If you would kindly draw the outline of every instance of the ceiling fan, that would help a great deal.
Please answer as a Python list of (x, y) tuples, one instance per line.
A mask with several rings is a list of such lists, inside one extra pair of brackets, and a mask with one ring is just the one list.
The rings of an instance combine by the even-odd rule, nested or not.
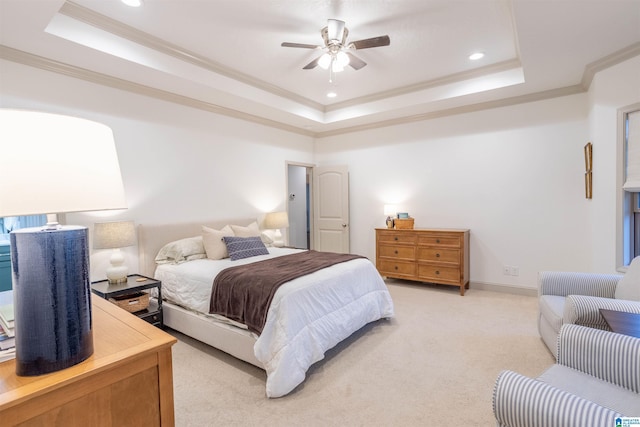
[(350, 50), (357, 50), (390, 45), (390, 39), (388, 35), (380, 36), (347, 43), (348, 30), (345, 26), (345, 22), (340, 20), (332, 19), (328, 19), (327, 26), (321, 30), (321, 34), (324, 41), (324, 46), (307, 44), (284, 42), (280, 45), (283, 47), (288, 47), (312, 49), (320, 49), (324, 51), (322, 55), (315, 59), (304, 67), (305, 70), (312, 69), (319, 65), (322, 68), (330, 70), (330, 80), (331, 82), (333, 73), (343, 71), (347, 64), (357, 71), (367, 65), (364, 61), (354, 55)]

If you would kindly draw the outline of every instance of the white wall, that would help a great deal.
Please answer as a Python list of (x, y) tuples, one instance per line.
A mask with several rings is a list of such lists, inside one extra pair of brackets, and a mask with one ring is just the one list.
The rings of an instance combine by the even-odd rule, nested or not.
[[(1, 107), (25, 108), (79, 116), (106, 124), (113, 129), (129, 210), (97, 213), (67, 214), (67, 222), (92, 228), (95, 222), (123, 219), (130, 219), (138, 223), (156, 223), (256, 217), (265, 212), (286, 209), (286, 161), (309, 163), (313, 160), (313, 142), (310, 138), (113, 89), (9, 62), (0, 62), (2, 94)], [(104, 278), (107, 254), (92, 255), (92, 278), (96, 280)], [(127, 248), (125, 252), (131, 272), (137, 270), (137, 248)], [(10, 160), (9, 141), (1, 141), (5, 162)]]
[[(384, 226), (383, 204), (397, 203), (414, 218), (416, 227), (452, 228), (470, 228), (471, 281), (476, 283), (501, 284), (533, 288), (539, 269), (590, 269), (591, 256), (589, 227), (583, 181), (584, 167), (582, 148), (588, 139), (586, 95), (576, 95), (551, 100), (519, 105), (323, 139), (316, 143), (317, 164), (348, 164), (350, 172), (351, 246), (353, 252), (375, 258), (374, 228)], [(517, 277), (503, 275), (503, 265), (518, 266), (521, 273)]]
[(594, 190), (594, 196), (590, 214), (591, 232), (593, 236), (592, 257), (595, 271), (607, 271), (622, 265), (622, 259), (616, 260), (616, 251), (622, 244), (616, 231), (616, 220), (622, 217), (620, 208), (622, 193), (621, 189), (623, 173), (620, 167), (622, 160), (622, 142), (618, 111), (622, 107), (640, 103), (640, 56), (599, 72), (594, 78), (589, 93), (589, 133), (594, 146)]
[[(351, 219), (351, 251), (375, 258), (374, 228), (384, 225), (383, 204), (398, 203), (416, 219), (416, 227), (455, 227), (471, 229), (471, 282), (478, 284), (502, 285), (535, 289), (538, 272), (542, 270), (563, 270), (605, 272), (616, 272), (616, 195), (619, 191), (620, 162), (616, 154), (618, 125), (616, 113), (618, 108), (640, 101), (640, 58), (636, 57), (597, 74), (588, 93), (351, 134), (317, 140), (316, 164), (348, 164), (350, 171)], [(593, 200), (584, 197), (584, 165), (583, 146), (590, 141), (594, 144)], [(516, 277), (503, 275), (503, 265), (519, 266), (520, 275)]]

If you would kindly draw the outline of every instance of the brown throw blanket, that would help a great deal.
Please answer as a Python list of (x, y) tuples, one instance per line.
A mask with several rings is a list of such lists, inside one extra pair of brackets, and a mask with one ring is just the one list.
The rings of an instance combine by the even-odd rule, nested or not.
[(364, 257), (357, 255), (310, 251), (303, 252), (282, 256), (235, 267), (230, 267), (220, 272), (214, 279), (210, 303), (210, 313), (221, 315), (246, 325), (250, 331), (260, 334), (265, 324), (268, 311), (273, 297), (279, 286), (298, 277), (309, 274), (332, 265)]

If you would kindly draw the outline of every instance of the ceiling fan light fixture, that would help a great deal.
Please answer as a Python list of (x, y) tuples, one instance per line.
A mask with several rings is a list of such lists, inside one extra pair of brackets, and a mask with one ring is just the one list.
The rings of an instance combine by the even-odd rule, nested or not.
[(121, 0), (122, 3), (128, 6), (133, 7), (140, 7), (142, 4), (142, 0)]
[(342, 68), (346, 67), (349, 63), (350, 60), (348, 55), (344, 52), (340, 51), (336, 54), (336, 58), (334, 62), (338, 64)]
[(332, 59), (331, 55), (327, 53), (324, 53), (318, 60), (318, 66), (326, 70), (329, 69), (330, 64), (331, 66)]

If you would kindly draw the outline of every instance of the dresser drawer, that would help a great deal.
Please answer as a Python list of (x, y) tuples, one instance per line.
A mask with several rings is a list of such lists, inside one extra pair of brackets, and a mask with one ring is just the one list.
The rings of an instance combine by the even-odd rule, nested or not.
[(400, 259), (415, 260), (416, 256), (416, 250), (415, 246), (400, 246), (382, 245), (378, 245), (378, 256), (386, 258)]
[(461, 277), (459, 268), (451, 267), (445, 267), (434, 265), (422, 264), (418, 266), (418, 275), (419, 279), (431, 282), (438, 283), (442, 282), (459, 283)]
[(410, 277), (414, 277), (416, 273), (416, 264), (412, 262), (393, 261), (381, 260), (378, 263), (377, 268), (381, 275), (385, 276), (394, 277), (400, 277), (405, 276)]
[(387, 231), (379, 231), (377, 237), (379, 243), (387, 243), (404, 244), (408, 244), (415, 245), (417, 238), (417, 234), (409, 232)]
[(420, 247), (419, 246), (417, 260), (422, 261), (439, 262), (443, 263), (459, 265), (460, 263), (460, 250), (456, 249), (452, 249), (425, 247)]
[(418, 244), (423, 245), (436, 246), (461, 248), (461, 240), (459, 236), (446, 235), (432, 234), (421, 234), (418, 239)]

